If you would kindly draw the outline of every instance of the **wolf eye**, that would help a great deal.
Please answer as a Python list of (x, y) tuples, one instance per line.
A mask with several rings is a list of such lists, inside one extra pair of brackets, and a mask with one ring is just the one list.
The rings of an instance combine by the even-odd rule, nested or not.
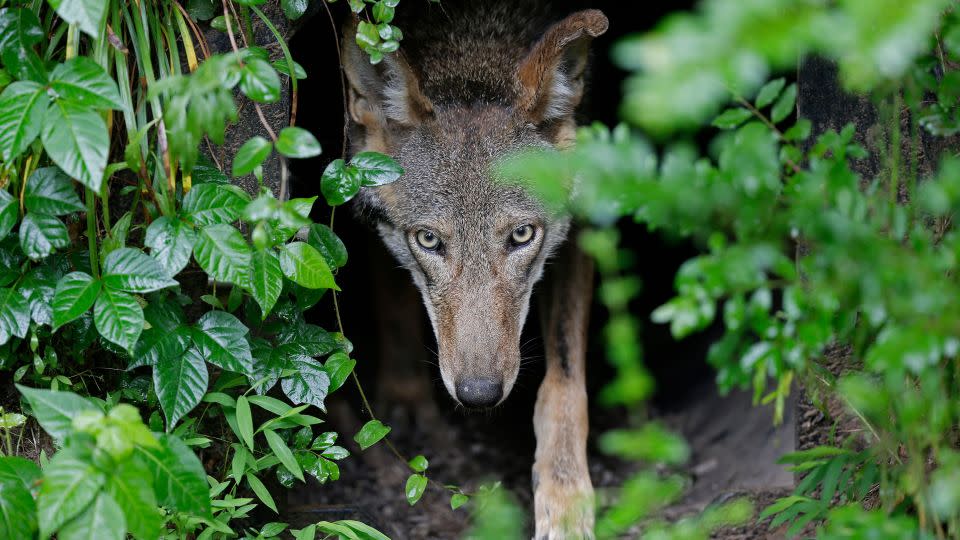
[(533, 239), (535, 231), (534, 226), (527, 224), (514, 229), (511, 234), (511, 243), (515, 246), (521, 246), (529, 243)]
[(424, 229), (418, 231), (416, 234), (416, 239), (419, 245), (425, 249), (430, 250), (436, 250), (440, 243), (440, 239), (435, 233), (429, 230)]

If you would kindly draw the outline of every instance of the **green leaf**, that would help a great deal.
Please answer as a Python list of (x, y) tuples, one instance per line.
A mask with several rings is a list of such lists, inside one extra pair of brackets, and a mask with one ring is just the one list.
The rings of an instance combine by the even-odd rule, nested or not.
[(126, 521), (123, 511), (114, 498), (105, 492), (100, 492), (92, 503), (78, 516), (63, 526), (57, 536), (59, 540), (123, 540), (126, 536)]
[(101, 115), (89, 108), (66, 101), (60, 100), (48, 108), (44, 116), (41, 140), (50, 158), (66, 173), (99, 194), (103, 179), (109, 146), (109, 137), (105, 123)]
[(286, 360), (284, 367), (286, 369), (293, 370), (293, 374), (281, 380), (281, 386), (284, 392), (291, 401), (296, 404), (311, 404), (325, 411), (324, 400), (328, 393), (330, 381), (328, 376), (319, 362), (308, 356), (297, 355)]
[(254, 433), (251, 408), (248, 400), (246, 396), (241, 395), (237, 398), (236, 407), (236, 421), (238, 434), (246, 445), (251, 451), (255, 450), (254, 439)]
[(237, 186), (209, 183), (196, 185), (185, 195), (182, 205), (182, 210), (194, 224), (201, 227), (214, 224), (228, 224), (236, 221), (250, 200), (249, 195)]
[(96, 469), (89, 455), (84, 455), (67, 447), (56, 453), (44, 470), (44, 476), (37, 502), (41, 537), (46, 538), (84, 510), (94, 499), (105, 482), (105, 475)]
[(424, 492), (428, 482), (427, 478), (421, 474), (411, 474), (408, 478), (405, 489), (405, 495), (408, 502), (411, 506), (415, 505), (421, 498)]
[(299, 481), (304, 481), (303, 473), (291, 450), (279, 435), (272, 430), (264, 430), (265, 437), (269, 446), (275, 455), (280, 461), (282, 465), (290, 471)]
[(15, 483), (20, 485), (29, 491), (33, 489), (42, 476), (41, 470), (33, 461), (17, 456), (8, 456), (4, 457), (0, 457), (0, 484), (9, 483)]
[(205, 362), (197, 350), (192, 348), (181, 355), (159, 359), (153, 370), (154, 385), (158, 399), (167, 419), (167, 430), (171, 431), (178, 421), (196, 407), (207, 390), (208, 382), (208, 374)]
[(138, 540), (153, 540), (159, 537), (161, 533), (161, 515), (159, 511), (153, 486), (151, 472), (140, 456), (118, 462), (116, 470), (108, 476), (105, 490), (111, 495), (121, 508), (126, 519), (127, 527), (132, 535)]
[(21, 154), (39, 135), (48, 106), (49, 98), (41, 85), (32, 81), (18, 81), (5, 88), (0, 95), (0, 156), (5, 161), (9, 162)]
[(324, 258), (330, 268), (339, 268), (346, 265), (348, 258), (348, 253), (344, 244), (334, 231), (324, 224), (312, 224), (309, 230), (307, 242), (316, 249)]
[(321, 179), (321, 191), (330, 207), (341, 205), (351, 200), (360, 190), (360, 176), (356, 168), (346, 166), (342, 159), (337, 159), (330, 163), (323, 172)]
[(392, 7), (381, 1), (374, 4), (372, 11), (375, 20), (379, 23), (389, 23), (393, 20), (395, 13), (395, 8)]
[(305, 12), (308, 6), (308, 0), (281, 0), (281, 7), (286, 17), (291, 20), (299, 19)]
[(408, 465), (414, 472), (421, 473), (428, 469), (429, 461), (422, 455), (418, 455), (408, 461)]
[(771, 104), (779, 96), (785, 85), (785, 78), (779, 78), (770, 81), (763, 86), (758, 93), (755, 102), (756, 109), (761, 109)]
[(268, 507), (276, 513), (279, 513), (275, 502), (269, 491), (259, 478), (248, 472), (245, 476), (248, 485), (258, 498), (261, 501)]
[(19, 214), (17, 200), (6, 191), (0, 188), (0, 241), (5, 238), (16, 224), (19, 218)]
[(726, 110), (712, 121), (712, 125), (720, 129), (731, 129), (735, 128), (751, 117), (752, 113), (748, 110), (744, 108), (731, 108)]
[(34, 46), (43, 41), (46, 36), (37, 15), (31, 8), (6, 8), (0, 10), (0, 60), (16, 79), (27, 79), (40, 83), (46, 83), (46, 72), (42, 60), (34, 50)]
[(85, 272), (73, 272), (58, 280), (52, 303), (53, 315), (53, 325), (55, 329), (74, 320), (79, 317), (93, 306), (101, 289), (101, 283)]
[(371, 187), (380, 186), (394, 182), (402, 175), (404, 171), (394, 159), (382, 153), (367, 151), (358, 153), (351, 159), (350, 164), (360, 172), (360, 179), (362, 187)]
[(21, 248), (26, 255), (35, 261), (51, 255), (56, 249), (61, 249), (70, 246), (69, 232), (66, 227), (57, 217), (39, 213), (28, 213), (23, 219), (20, 224), (19, 236)]
[(805, 141), (810, 135), (812, 127), (812, 122), (808, 119), (802, 118), (797, 121), (798, 122), (784, 133), (784, 139), (787, 141)]
[(294, 242), (280, 248), (280, 266), (285, 276), (301, 286), (312, 289), (325, 289), (332, 288), (339, 291), (332, 273), (325, 260), (316, 249), (304, 242)]
[(74, 416), (83, 411), (100, 411), (99, 407), (92, 402), (71, 392), (57, 391), (38, 389), (17, 385), (17, 388), (30, 404), (33, 415), (41, 426), (50, 436), (59, 441), (63, 441), (66, 436), (73, 431), (72, 424)]
[(201, 463), (189, 448), (178, 438), (172, 435), (165, 435), (160, 438), (161, 445), (159, 449), (136, 447), (137, 454), (142, 457), (147, 468), (151, 473), (155, 492), (160, 505), (178, 511), (192, 514), (196, 516), (205, 517), (210, 516), (210, 499), (205, 472)]
[(327, 373), (330, 380), (329, 391), (331, 393), (340, 388), (352, 372), (356, 364), (355, 360), (349, 358), (347, 354), (339, 351), (329, 356), (324, 365), (324, 371)]
[(57, 216), (83, 210), (84, 206), (77, 194), (72, 181), (58, 167), (45, 167), (36, 170), (27, 180), (24, 190), (24, 205), (27, 211)]
[(97, 331), (107, 340), (119, 346), (128, 351), (132, 351), (144, 327), (144, 316), (142, 308), (135, 298), (129, 294), (104, 288), (101, 292), (94, 306), (94, 320)]
[(201, 317), (193, 331), (193, 338), (199, 352), (205, 360), (227, 370), (243, 374), (249, 374), (255, 372), (249, 343), (246, 338), (248, 331), (247, 327), (234, 316), (222, 311), (210, 311)]
[[(278, 72), (288, 76), (290, 76), (290, 71), (288, 62), (284, 59), (280, 59), (270, 63)], [(298, 80), (307, 79), (307, 74), (303, 67), (298, 62), (293, 62), (293, 76)], [(300, 0), (292, 0), (295, 1), (302, 1)]]
[(14, 336), (23, 339), (26, 335), (30, 321), (30, 309), (27, 301), (20, 292), (12, 288), (0, 289), (0, 345), (7, 343)]
[(356, 441), (363, 451), (379, 441), (389, 433), (391, 428), (382, 424), (379, 420), (369, 420), (354, 437), (355, 443)]
[(797, 95), (797, 85), (794, 83), (789, 85), (773, 106), (771, 110), (771, 122), (778, 123), (794, 113)]
[(254, 252), (251, 259), (250, 274), (248, 281), (250, 292), (261, 308), (261, 318), (265, 319), (272, 309), (280, 295), (283, 287), (283, 276), (278, 258), (272, 250), (261, 249)]
[(57, 278), (60, 274), (59, 270), (50, 265), (36, 266), (25, 273), (19, 283), (18, 291), (27, 301), (30, 308), (31, 319), (38, 325), (52, 325), (53, 317), (52, 303), (57, 282)]
[(107, 3), (100, 0), (48, 0), (50, 5), (54, 8), (63, 20), (71, 24), (76, 23), (80, 30), (95, 39), (99, 39), (100, 27), (106, 11)]
[(201, 230), (194, 248), (194, 255), (198, 263), (210, 276), (219, 281), (232, 283), (246, 288), (252, 256), (252, 250), (240, 232), (235, 228), (226, 224), (216, 224), (207, 226)]
[(130, 248), (120, 248), (110, 253), (104, 260), (102, 282), (105, 288), (135, 293), (147, 293), (178, 285), (178, 282), (169, 278), (166, 272), (156, 259), (147, 255), (138, 249)]
[(242, 93), (255, 102), (272, 103), (280, 100), (280, 78), (269, 62), (258, 58), (249, 58), (240, 71), (240, 82), (239, 87)]
[(121, 109), (123, 105), (116, 84), (99, 64), (84, 56), (78, 56), (59, 65), (50, 73), (50, 87), (60, 98), (89, 108), (100, 109)]
[(29, 489), (20, 483), (5, 481), (0, 481), (0, 538), (17, 539), (31, 539), (35, 537), (38, 528), (36, 503)]
[(162, 216), (150, 224), (145, 233), (144, 246), (151, 248), (151, 256), (155, 258), (168, 276), (172, 277), (182, 271), (188, 263), (197, 238), (197, 233), (193, 228), (179, 219)]
[(460, 493), (456, 493), (451, 496), (450, 503), (451, 509), (455, 510), (467, 503), (469, 500), (469, 496)]
[(192, 337), (191, 330), (185, 326), (178, 326), (170, 330), (154, 327), (144, 331), (137, 343), (133, 357), (133, 360), (127, 369), (132, 369), (143, 366), (155, 366), (166, 360), (175, 358), (184, 355), (192, 343)]
[(268, 140), (260, 136), (254, 136), (248, 140), (239, 148), (234, 157), (232, 167), (232, 175), (235, 177), (243, 176), (250, 173), (264, 162), (273, 150), (273, 144)]
[(314, 136), (308, 131), (302, 128), (294, 127), (284, 127), (279, 134), (276, 143), (276, 148), (279, 153), (291, 158), (308, 158), (317, 156), (321, 154), (321, 148), (320, 144)]

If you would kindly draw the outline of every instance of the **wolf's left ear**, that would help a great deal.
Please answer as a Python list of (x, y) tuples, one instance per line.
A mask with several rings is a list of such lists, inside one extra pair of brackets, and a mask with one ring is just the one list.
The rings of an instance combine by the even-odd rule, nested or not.
[(582, 97), (589, 45), (593, 38), (603, 34), (608, 28), (608, 19), (600, 10), (590, 9), (575, 13), (551, 26), (520, 63), (518, 69), (518, 87), (517, 110), (526, 120), (536, 124), (571, 116)]

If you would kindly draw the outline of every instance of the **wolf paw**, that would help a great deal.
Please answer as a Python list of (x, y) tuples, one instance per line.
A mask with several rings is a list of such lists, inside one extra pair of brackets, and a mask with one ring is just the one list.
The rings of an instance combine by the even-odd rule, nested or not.
[(588, 478), (585, 482), (569, 483), (562, 483), (554, 481), (545, 481), (541, 479), (535, 490), (535, 531), (534, 540), (594, 540), (594, 521), (593, 490)]

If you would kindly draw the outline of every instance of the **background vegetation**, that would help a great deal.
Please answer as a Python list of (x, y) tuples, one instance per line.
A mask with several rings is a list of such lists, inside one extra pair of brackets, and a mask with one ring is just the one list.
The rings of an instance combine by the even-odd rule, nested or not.
[[(164, 538), (385, 537), (356, 521), (324, 522), (293, 532), (283, 523), (248, 519), (257, 506), (277, 511), (268, 475), (287, 487), (311, 475), (322, 483), (340, 480), (337, 461), (350, 457), (336, 434), (319, 428), (325, 398), (353, 378), (352, 346), (340, 328), (326, 329), (305, 322), (302, 311), (329, 296), (336, 310), (336, 271), (347, 262), (347, 250), (331, 228), (308, 218), (317, 198), (287, 200), (286, 160), (313, 156), (322, 151), (312, 134), (293, 125), (274, 131), (259, 107), (282, 99), (283, 83), (305, 76), (259, 1), (0, 0), (0, 367), (18, 383), (22, 399), (3, 404), (0, 418), (0, 536), (7, 538)], [(960, 455), (958, 451), (958, 238), (951, 220), (960, 203), (960, 166), (951, 150), (927, 173), (929, 140), (942, 137), (948, 149), (958, 128), (960, 25), (951, 0), (705, 0), (697, 12), (670, 17), (654, 32), (622, 41), (613, 52), (620, 65), (634, 72), (625, 89), (622, 126), (583, 128), (576, 151), (518, 156), (503, 167), (591, 225), (576, 241), (597, 260), (601, 278), (599, 297), (610, 314), (605, 330), (607, 356), (617, 373), (600, 397), (608, 405), (629, 407), (637, 424), (603, 435), (600, 449), (649, 465), (603, 499), (596, 535), (608, 539), (638, 525), (648, 538), (704, 538), (717, 527), (758, 518), (740, 501), (670, 524), (654, 519), (659, 509), (682, 496), (683, 478), (660, 472), (689, 456), (683, 441), (646, 420), (642, 410), (654, 384), (644, 365), (637, 333), (646, 315), (628, 309), (639, 288), (633, 255), (623, 247), (614, 224), (624, 218), (695, 240), (705, 249), (676, 274), (676, 297), (651, 314), (680, 337), (722, 320), (724, 334), (708, 356), (722, 388), (753, 387), (757, 402), (782, 410), (795, 383), (843, 402), (863, 431), (831, 445), (783, 457), (803, 477), (794, 493), (758, 515), (817, 538), (959, 538), (960, 529)], [(856, 126), (813, 135), (811, 121), (795, 116), (798, 87), (780, 76), (812, 53), (838, 62), (845, 86), (868, 96), (879, 108), (883, 134), (869, 156)], [(390, 157), (369, 153), (334, 162), (323, 175), (319, 191), (331, 207), (346, 203), (360, 188), (394, 181), (403, 173)], [(375, 63), (401, 46), (402, 30), (391, 25), (397, 1), (349, 1), (363, 19), (356, 39)], [(487, 489), (474, 504), (476, 537), (501, 538), (522, 534), (517, 512), (497, 489)], [(227, 170), (200, 152), (224, 143), (226, 128), (239, 117), (238, 99), (263, 119), (263, 133), (244, 142)], [(262, 187), (264, 162), (275, 153), (281, 159), (277, 193), (264, 187), (252, 195), (231, 184), (230, 177), (252, 175)], [(428, 486), (426, 457), (416, 456), (403, 496), (415, 504)], [(276, 38), (282, 59), (248, 43), (253, 20), (260, 20)], [(353, 438), (363, 450), (384, 438), (390, 429), (373, 417)], [(198, 25), (206, 23), (228, 36), (231, 52), (211, 55)], [(56, 441), (53, 454), (24, 438), (30, 416)], [(298, 19), (310, 5), (306, 0), (282, 0), (283, 16)], [(704, 154), (688, 140), (702, 128), (715, 135)], [(883, 165), (876, 178), (859, 174), (866, 158)], [(454, 485), (448, 488), (454, 508), (471, 500)], [(556, 178), (579, 185), (572, 201)]]

